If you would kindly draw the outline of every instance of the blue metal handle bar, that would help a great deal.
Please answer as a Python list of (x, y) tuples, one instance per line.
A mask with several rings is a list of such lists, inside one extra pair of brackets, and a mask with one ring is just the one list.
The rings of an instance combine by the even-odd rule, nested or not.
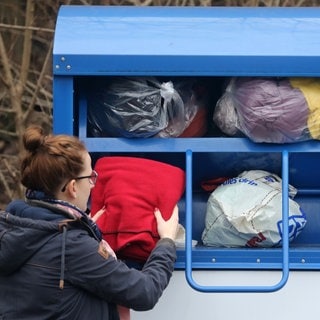
[(283, 223), (282, 246), (282, 276), (279, 282), (273, 285), (267, 286), (208, 286), (200, 285), (193, 280), (192, 273), (192, 151), (187, 149), (186, 154), (186, 266), (185, 273), (187, 281), (192, 288), (201, 292), (273, 292), (282, 288), (287, 282), (289, 275), (289, 224), (288, 220), (289, 204), (289, 190), (288, 186), (289, 182), (288, 173), (288, 153), (286, 149), (282, 153), (282, 217)]

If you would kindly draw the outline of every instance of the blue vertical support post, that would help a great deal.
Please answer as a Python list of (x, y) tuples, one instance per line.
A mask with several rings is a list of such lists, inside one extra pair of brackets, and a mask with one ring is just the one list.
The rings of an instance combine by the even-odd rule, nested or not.
[(72, 107), (74, 102), (73, 91), (73, 77), (69, 76), (59, 76), (55, 75), (53, 83), (53, 130), (54, 134), (58, 134), (62, 133), (71, 135), (75, 134), (74, 129), (74, 108)]

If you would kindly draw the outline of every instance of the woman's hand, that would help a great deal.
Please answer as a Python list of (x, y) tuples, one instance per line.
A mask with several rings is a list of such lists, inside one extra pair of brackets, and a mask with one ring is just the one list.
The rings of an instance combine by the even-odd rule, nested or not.
[(96, 221), (102, 216), (105, 211), (105, 205), (104, 207), (97, 211), (95, 215), (93, 216), (90, 215), (91, 218), (94, 222), (98, 222)]
[(173, 240), (175, 240), (178, 228), (179, 220), (178, 212), (179, 212), (178, 206), (176, 205), (173, 210), (171, 217), (166, 222), (163, 218), (158, 208), (156, 208), (154, 212), (157, 223), (157, 227), (160, 238), (169, 238)]

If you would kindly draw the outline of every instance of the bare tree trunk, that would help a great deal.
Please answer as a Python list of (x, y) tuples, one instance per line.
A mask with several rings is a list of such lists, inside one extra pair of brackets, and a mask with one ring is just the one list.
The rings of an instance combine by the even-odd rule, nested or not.
[(19, 154), (23, 149), (22, 140), (22, 136), (25, 129), (24, 117), (24, 113), (22, 107), (22, 97), (25, 90), (28, 77), (32, 48), (32, 34), (33, 32), (31, 28), (33, 22), (34, 16), (34, 0), (27, 0), (26, 14), (25, 21), (24, 39), (23, 44), (22, 57), (20, 73), (20, 78), (17, 83), (16, 96), (11, 98), (15, 100), (16, 111), (16, 127), (18, 138), (18, 146)]

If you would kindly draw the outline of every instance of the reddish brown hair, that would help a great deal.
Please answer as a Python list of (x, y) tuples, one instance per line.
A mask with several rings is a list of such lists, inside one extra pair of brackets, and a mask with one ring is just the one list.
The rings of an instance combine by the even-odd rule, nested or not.
[(88, 152), (85, 146), (77, 137), (66, 135), (45, 135), (41, 127), (33, 126), (27, 129), (23, 137), (23, 143), (26, 150), (26, 155), (22, 161), (21, 166), (21, 182), (26, 188), (45, 192), (48, 195), (53, 196), (65, 182), (67, 180), (79, 175), (84, 168), (84, 152)]

